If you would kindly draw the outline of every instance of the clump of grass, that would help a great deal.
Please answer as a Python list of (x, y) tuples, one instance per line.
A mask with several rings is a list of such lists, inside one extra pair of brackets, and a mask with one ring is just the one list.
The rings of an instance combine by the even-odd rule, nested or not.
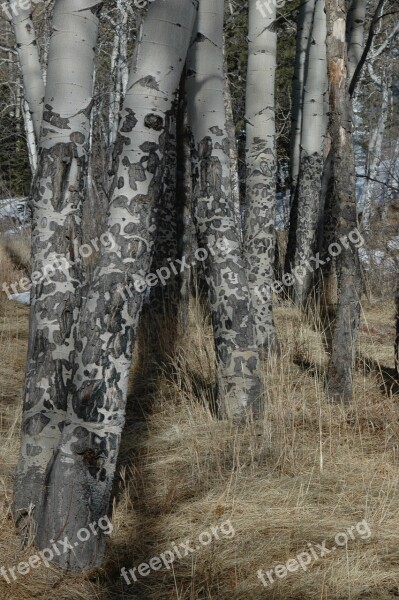
[(5, 253), (11, 261), (15, 268), (22, 271), (28, 275), (31, 273), (31, 246), (30, 231), (26, 229), (16, 231), (12, 234), (6, 234), (2, 236), (1, 245)]

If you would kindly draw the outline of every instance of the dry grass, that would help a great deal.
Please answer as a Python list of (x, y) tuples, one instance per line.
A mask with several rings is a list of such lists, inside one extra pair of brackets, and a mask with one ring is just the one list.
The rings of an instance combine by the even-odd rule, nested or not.
[[(385, 376), (393, 366), (393, 305), (379, 304), (365, 307), (353, 406), (330, 406), (324, 400), (322, 378), (326, 360), (322, 337), (291, 307), (283, 304), (276, 312), (283, 349), (282, 359), (264, 379), (268, 406), (264, 421), (237, 430), (214, 418), (209, 400), (213, 377), (213, 354), (209, 325), (199, 309), (192, 310), (190, 335), (180, 335), (173, 345), (173, 358), (159, 352), (160, 346), (172, 353), (169, 333), (154, 331), (154, 324), (143, 327), (132, 376), (130, 409), (120, 457), (118, 491), (113, 515), (114, 530), (103, 569), (78, 578), (44, 566), (8, 585), (0, 576), (0, 597), (6, 600), (78, 600), (136, 599), (141, 600), (256, 600), (260, 599), (289, 600), (383, 600), (399, 596), (399, 562), (398, 539), (399, 505), (399, 407)], [(3, 357), (0, 364), (1, 422), (1, 565), (13, 566), (34, 553), (34, 548), (21, 549), (13, 528), (10, 511), (13, 471), (17, 458), (20, 400), (27, 335), (27, 310), (4, 301), (1, 306), (0, 333)], [(137, 566), (171, 548), (171, 542), (196, 541), (200, 533), (230, 519), (235, 529), (235, 538), (216, 541), (174, 564), (173, 569), (153, 572), (129, 588), (120, 577), (120, 568)], [(369, 540), (357, 539), (311, 565), (306, 573), (300, 569), (265, 590), (255, 575), (258, 569), (267, 570), (294, 557), (311, 543), (332, 546), (336, 534), (366, 518), (373, 534)], [(158, 350), (156, 363), (152, 351), (155, 344)]]
[(13, 234), (3, 235), (1, 239), (1, 249), (11, 262), (17, 269), (22, 271), (26, 274), (29, 274), (31, 270), (31, 255), (30, 232), (28, 229), (16, 230)]

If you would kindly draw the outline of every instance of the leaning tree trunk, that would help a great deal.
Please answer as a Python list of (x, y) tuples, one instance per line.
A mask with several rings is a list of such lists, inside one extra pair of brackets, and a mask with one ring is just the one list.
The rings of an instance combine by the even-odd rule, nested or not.
[[(74, 384), (68, 396), (67, 419), (60, 444), (47, 471), (40, 523), (39, 545), (44, 548), (61, 534), (73, 540), (78, 530), (108, 514), (117, 458), (125, 417), (129, 373), (139, 317), (146, 287), (154, 285), (154, 278), (146, 278), (151, 266), (155, 229), (154, 207), (161, 190), (164, 168), (166, 122), (175, 97), (186, 56), (198, 4), (197, 0), (170, 0), (150, 4), (143, 26), (135, 68), (131, 70), (121, 118), (117, 143), (116, 172), (108, 218), (108, 231), (113, 237), (113, 244), (104, 248), (81, 312)], [(104, 532), (100, 531), (84, 543), (54, 559), (62, 567), (73, 570), (87, 570), (102, 563), (106, 539)]]
[(348, 51), (349, 82), (351, 81), (355, 72), (357, 66), (362, 56), (364, 43), (364, 32), (367, 8), (367, 4), (365, 0), (352, 0), (350, 8), (348, 12), (347, 29)]
[(303, 100), (300, 165), (297, 195), (296, 240), (294, 259), (291, 269), (294, 278), (293, 293), (294, 303), (304, 308), (313, 282), (312, 268), (303, 266), (309, 264), (309, 260), (317, 251), (318, 229), (321, 218), (321, 187), (324, 161), (323, 152), (328, 121), (328, 116), (326, 111), (327, 79), (326, 48), (326, 27), (325, 0), (316, 0), (312, 31), (310, 37), (310, 43), (307, 72), (305, 78)]
[(290, 144), (291, 199), (290, 222), (288, 240), (285, 261), (285, 270), (289, 272), (294, 259), (296, 244), (296, 235), (298, 211), (298, 202), (297, 187), (299, 171), (300, 155), (300, 145), (302, 126), (303, 94), (305, 77), (307, 72), (307, 62), (310, 38), (312, 26), (315, 3), (316, 0), (310, 0), (302, 2), (299, 8), (296, 44), (296, 51), (294, 69), (294, 74), (292, 84), (292, 108)]
[(25, 98), (31, 115), (37, 144), (39, 140), (42, 122), (44, 97), (45, 93), (43, 80), (34, 25), (32, 19), (32, 7), (24, 8), (18, 6), (16, 14), (12, 10), (12, 22), (16, 40), (16, 45), (22, 74)]
[(251, 410), (257, 412), (260, 392), (259, 364), (250, 296), (244, 264), (241, 254), (240, 238), (234, 216), (234, 206), (230, 182), (229, 142), (226, 127), (223, 78), (223, 0), (201, 0), (194, 41), (189, 52), (187, 62), (187, 87), (189, 120), (192, 136), (195, 178), (194, 201), (194, 216), (199, 246), (207, 257), (205, 263), (205, 276), (208, 283), (218, 367), (219, 403), (222, 414), (237, 418)]
[(272, 287), (274, 280), (274, 268), (276, 237), (275, 230), (276, 190), (276, 139), (275, 116), (275, 80), (277, 35), (272, 26), (276, 16), (275, 4), (264, 19), (260, 19), (256, 0), (249, 0), (249, 43), (246, 96), (246, 203), (244, 231), (244, 252), (254, 312), (257, 343), (261, 356), (267, 357), (272, 353), (279, 353), (279, 344), (273, 317), (272, 296)]
[(330, 95), (330, 116), (329, 131), (332, 143), (331, 154), (332, 183), (331, 190), (337, 220), (336, 243), (340, 248), (340, 253), (336, 260), (338, 280), (338, 302), (332, 340), (332, 352), (327, 374), (327, 395), (330, 400), (350, 401), (352, 397), (356, 345), (360, 319), (361, 277), (358, 250), (347, 236), (357, 227), (357, 219), (355, 185), (355, 162), (352, 133), (353, 125), (353, 115), (349, 87), (346, 42), (345, 34), (347, 13), (340, 0), (326, 0), (327, 28), (327, 54)]
[(73, 369), (74, 329), (80, 304), (80, 290), (83, 274), (77, 250), (81, 239), (81, 216), (87, 158), (94, 58), (101, 3), (93, 4), (93, 0), (57, 0), (55, 6), (49, 61), (38, 169), (33, 187), (32, 262), (32, 281), (29, 341), (25, 382), (21, 448), (14, 489), (14, 511), (17, 522), (26, 523), (24, 517), (29, 514), (37, 521), (46, 468), (59, 442), (66, 415), (67, 398)]

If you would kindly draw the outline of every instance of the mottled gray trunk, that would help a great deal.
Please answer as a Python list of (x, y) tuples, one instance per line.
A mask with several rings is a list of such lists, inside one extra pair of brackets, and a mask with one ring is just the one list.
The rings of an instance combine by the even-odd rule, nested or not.
[(240, 238), (234, 216), (234, 207), (231, 190), (229, 150), (223, 89), (223, 0), (201, 0), (195, 36), (187, 58), (187, 86), (189, 121), (192, 133), (195, 178), (194, 201), (194, 216), (199, 246), (207, 255), (205, 271), (209, 292), (218, 365), (219, 403), (223, 416), (240, 417), (252, 410), (257, 412), (260, 392), (259, 363), (250, 296), (244, 262), (241, 256)]
[(170, 271), (171, 275), (163, 285), (157, 285), (152, 288), (150, 298), (152, 314), (158, 318), (177, 316), (177, 310), (179, 302), (180, 273), (176, 274), (171, 271), (171, 263), (175, 263), (177, 259), (181, 259), (178, 249), (178, 238), (177, 187), (176, 179), (177, 175), (177, 133), (176, 129), (177, 109), (177, 100), (165, 120), (165, 163), (161, 193), (157, 199), (155, 212), (156, 228), (156, 234), (151, 268), (151, 272), (155, 273), (160, 269)]
[(189, 326), (189, 301), (196, 268), (192, 266), (195, 262), (194, 256), (197, 248), (195, 228), (193, 220), (193, 188), (191, 154), (191, 142), (188, 121), (187, 99), (185, 89), (185, 72), (181, 82), (179, 103), (177, 117), (177, 208), (178, 218), (177, 225), (178, 247), (179, 254), (185, 257), (189, 268), (180, 273), (180, 327), (184, 330)]
[(240, 191), (240, 187), (238, 171), (238, 150), (236, 140), (236, 130), (234, 121), (232, 100), (230, 84), (227, 69), (227, 61), (225, 57), (225, 67), (224, 88), (225, 98), (226, 120), (226, 125), (229, 143), (230, 170), (231, 178), (231, 187), (233, 199), (235, 220), (236, 220), (238, 230), (241, 236), (241, 214)]
[[(108, 217), (108, 231), (114, 242), (104, 247), (90, 287), (81, 310), (74, 385), (68, 396), (67, 417), (61, 442), (47, 471), (40, 523), (40, 545), (44, 547), (61, 535), (73, 540), (78, 530), (108, 514), (117, 458), (125, 417), (129, 373), (139, 317), (146, 287), (154, 285), (154, 278), (145, 279), (150, 270), (156, 225), (154, 207), (162, 188), (165, 153), (166, 121), (171, 110), (185, 60), (197, 8), (197, 0), (171, 0), (150, 4), (143, 25), (135, 67), (131, 70), (116, 143), (116, 173)], [(107, 536), (101, 531), (84, 543), (54, 559), (59, 565), (72, 570), (86, 570), (101, 563)]]
[(16, 46), (22, 74), (25, 97), (31, 116), (37, 144), (39, 140), (42, 122), (44, 97), (45, 93), (34, 25), (32, 19), (32, 7), (24, 8), (17, 6), (15, 11), (10, 11), (12, 14), (12, 23), (16, 40)]
[(365, 0), (352, 0), (348, 13), (347, 28), (348, 54), (349, 81), (353, 80), (352, 79), (363, 52), (364, 40), (364, 32), (367, 8), (367, 4)]
[(33, 187), (32, 262), (32, 281), (29, 341), (25, 382), (21, 448), (14, 489), (14, 509), (16, 520), (22, 524), (26, 515), (32, 513), (34, 521), (39, 522), (38, 514), (46, 469), (59, 442), (66, 415), (67, 395), (70, 388), (73, 369), (74, 334), (80, 303), (80, 288), (83, 277), (81, 262), (78, 252), (81, 240), (81, 218), (86, 170), (89, 133), (94, 57), (99, 20), (97, 14), (102, 4), (88, 0), (57, 0), (54, 9), (53, 32), (50, 45), (48, 71), (38, 169)]
[(111, 157), (112, 156), (113, 146), (117, 138), (119, 122), (119, 118), (121, 107), (121, 103), (125, 95), (128, 81), (128, 71), (127, 56), (129, 25), (129, 13), (124, 4), (125, 0), (117, 0), (117, 7), (116, 5), (117, 17), (116, 28), (111, 57), (111, 87), (109, 107), (109, 124), (108, 149)]
[(275, 225), (276, 197), (276, 169), (275, 86), (277, 35), (272, 26), (276, 16), (276, 9), (274, 3), (265, 18), (260, 18), (256, 0), (250, 0), (249, 7), (248, 61), (246, 99), (246, 205), (244, 229), (244, 252), (254, 312), (257, 343), (261, 356), (267, 357), (271, 353), (279, 353), (279, 344), (273, 318), (272, 287), (274, 280), (274, 265), (276, 240)]
[(346, 11), (342, 6), (341, 0), (326, 0), (327, 28), (327, 54), (330, 97), (330, 116), (329, 131), (332, 143), (331, 154), (332, 184), (331, 190), (337, 220), (336, 241), (342, 249), (336, 259), (338, 283), (338, 302), (332, 338), (332, 351), (327, 374), (327, 394), (330, 400), (350, 401), (352, 397), (353, 377), (356, 347), (360, 318), (361, 277), (358, 251), (352, 242), (342, 242), (342, 238), (349, 235), (357, 226), (357, 219), (355, 185), (355, 163), (352, 134), (353, 124), (353, 113), (349, 90), (346, 37)]
[(394, 347), (394, 352), (395, 368), (397, 377), (399, 378), (399, 285), (398, 287), (395, 298), (396, 318), (396, 331)]
[(288, 239), (285, 260), (285, 269), (288, 273), (294, 260), (296, 245), (296, 234), (298, 215), (298, 191), (297, 187), (300, 162), (300, 146), (302, 127), (303, 95), (305, 78), (307, 70), (307, 62), (310, 38), (312, 26), (314, 10), (316, 0), (310, 0), (302, 3), (299, 8), (297, 29), (295, 62), (294, 67), (294, 72), (292, 84), (292, 110), (291, 119), (290, 152), (291, 194), (290, 221)]
[(366, 165), (366, 176), (359, 201), (359, 205), (362, 209), (362, 215), (361, 228), (364, 233), (369, 234), (372, 227), (372, 223), (376, 213), (375, 195), (377, 190), (376, 181), (381, 180), (380, 173), (382, 158), (383, 143), (385, 131), (389, 116), (389, 109), (391, 98), (390, 89), (391, 81), (385, 81), (382, 87), (382, 103), (377, 124), (372, 133), (368, 149)]
[(326, 98), (327, 92), (326, 31), (325, 0), (316, 0), (315, 9), (308, 56), (308, 66), (305, 77), (303, 101), (300, 165), (297, 194), (296, 241), (294, 259), (290, 269), (294, 276), (293, 297), (296, 304), (303, 307), (306, 303), (313, 280), (312, 266), (308, 267), (310, 258), (315, 255), (317, 248), (318, 229), (321, 216), (321, 187), (324, 161), (323, 156), (323, 151), (328, 121)]

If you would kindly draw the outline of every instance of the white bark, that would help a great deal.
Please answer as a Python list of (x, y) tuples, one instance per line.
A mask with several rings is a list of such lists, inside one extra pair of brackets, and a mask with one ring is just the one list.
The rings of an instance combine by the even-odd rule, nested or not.
[(12, 10), (12, 22), (16, 40), (16, 44), (22, 75), (26, 100), (32, 117), (33, 125), (37, 142), (40, 137), (40, 130), (42, 122), (44, 95), (44, 87), (35, 31), (32, 19), (32, 11), (31, 6), (25, 10), (19, 5), (16, 14)]
[(276, 174), (277, 167), (276, 150), (275, 106), (275, 80), (277, 35), (272, 26), (276, 16), (275, 3), (265, 18), (260, 18), (256, 0), (249, 0), (249, 42), (246, 99), (246, 164), (247, 168), (246, 187), (246, 209), (244, 229), (244, 254), (248, 272), (248, 279), (253, 305), (258, 349), (265, 355), (280, 350), (273, 318), (272, 303), (272, 286), (274, 279), (275, 246)]
[(36, 172), (38, 161), (37, 150), (37, 146), (32, 116), (29, 110), (29, 107), (26, 101), (24, 101), (23, 106), (23, 112), (27, 144), (29, 159), (32, 175)]
[(364, 31), (365, 25), (367, 4), (365, 0), (352, 0), (348, 15), (347, 34), (348, 32), (348, 56), (349, 80), (352, 80), (354, 74), (363, 52), (364, 40)]
[(290, 149), (291, 167), (291, 178), (293, 187), (296, 186), (299, 170), (300, 148), (302, 117), (302, 108), (304, 83), (307, 66), (307, 59), (314, 9), (316, 0), (310, 0), (301, 3), (299, 10), (298, 19), (296, 51), (292, 92), (292, 117)]

